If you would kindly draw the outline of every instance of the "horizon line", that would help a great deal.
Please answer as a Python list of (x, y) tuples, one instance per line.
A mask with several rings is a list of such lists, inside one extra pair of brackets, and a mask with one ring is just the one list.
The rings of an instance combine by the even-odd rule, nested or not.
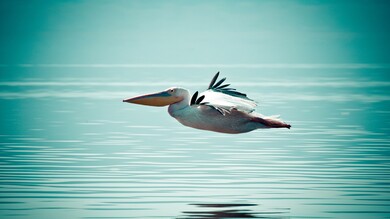
[(304, 63), (290, 64), (275, 63), (271, 64), (0, 64), (0, 67), (9, 67), (32, 68), (254, 68), (285, 69), (289, 68), (298, 69), (386, 69), (390, 68), (390, 64), (372, 63), (352, 63), (330, 64), (312, 64)]

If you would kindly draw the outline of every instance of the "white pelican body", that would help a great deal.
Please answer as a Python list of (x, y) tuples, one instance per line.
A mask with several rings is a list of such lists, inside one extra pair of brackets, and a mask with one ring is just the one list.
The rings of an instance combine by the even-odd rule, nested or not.
[(226, 88), (230, 85), (221, 85), (225, 80), (225, 78), (216, 83), (219, 73), (219, 71), (214, 77), (209, 86), (208, 90), (200, 94), (199, 99), (197, 91), (190, 100), (190, 96), (189, 91), (183, 88), (174, 87), (158, 93), (139, 96), (123, 100), (123, 102), (154, 106), (162, 106), (169, 105), (168, 111), (170, 115), (176, 119), (182, 124), (193, 128), (231, 134), (248, 132), (256, 129), (265, 128), (290, 128), (291, 126), (274, 117), (266, 117), (260, 114), (253, 112), (257, 104), (252, 100), (247, 98), (245, 94), (238, 92), (231, 88)]

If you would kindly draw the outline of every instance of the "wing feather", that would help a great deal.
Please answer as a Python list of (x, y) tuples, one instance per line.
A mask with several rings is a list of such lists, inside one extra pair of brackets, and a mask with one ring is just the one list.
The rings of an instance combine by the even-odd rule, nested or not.
[(250, 113), (254, 111), (256, 106), (257, 106), (256, 102), (249, 98), (248, 98), (246, 94), (237, 91), (233, 88), (229, 88), (230, 84), (223, 84), (227, 78), (224, 78), (215, 83), (217, 80), (219, 75), (219, 71), (212, 79), (207, 90), (199, 94), (195, 92), (191, 99), (190, 105), (206, 105), (211, 107), (219, 112), (224, 115), (228, 112), (229, 114), (232, 109), (236, 109), (245, 112)]
[(215, 84), (215, 81), (217, 81), (219, 74), (219, 72), (217, 72), (217, 73), (213, 78), (209, 85), (208, 90), (212, 90), (216, 92), (219, 92), (224, 93), (228, 95), (246, 99), (250, 100), (252, 100), (248, 98), (246, 94), (236, 91), (237, 90), (233, 88), (229, 88), (227, 87), (231, 85), (229, 84), (223, 84), (223, 82), (227, 79), (225, 78), (224, 78), (219, 81)]
[(205, 97), (203, 101), (208, 103), (205, 105), (210, 105), (221, 108), (225, 110), (229, 111), (234, 108), (249, 113), (254, 111), (256, 106), (257, 106), (256, 102), (252, 100), (240, 98), (223, 93), (219, 92), (216, 92), (212, 90), (208, 90), (199, 94)]
[(220, 85), (227, 79), (225, 78), (224, 78), (222, 79), (213, 86), (215, 88), (222, 88), (218, 86)]
[(211, 81), (209, 85), (208, 89), (211, 89), (213, 86), (219, 75), (219, 73), (218, 71)]
[(204, 100), (205, 96), (204, 95), (200, 96), (196, 101), (196, 104), (199, 104)]
[(196, 101), (198, 95), (198, 91), (196, 91), (193, 95), (190, 102), (190, 105), (193, 105), (197, 102)]

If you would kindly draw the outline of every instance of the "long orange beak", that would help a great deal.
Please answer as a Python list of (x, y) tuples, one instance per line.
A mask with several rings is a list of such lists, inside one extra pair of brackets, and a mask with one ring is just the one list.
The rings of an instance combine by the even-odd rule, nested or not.
[(172, 104), (180, 101), (182, 100), (178, 97), (173, 96), (169, 93), (166, 91), (162, 91), (164, 92), (160, 92), (151, 94), (142, 95), (127, 99), (124, 99), (123, 102), (138, 104), (152, 106), (164, 106)]

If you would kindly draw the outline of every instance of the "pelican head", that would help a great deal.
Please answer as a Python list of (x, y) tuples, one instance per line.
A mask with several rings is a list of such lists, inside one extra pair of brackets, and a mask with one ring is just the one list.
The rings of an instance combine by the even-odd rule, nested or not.
[(189, 95), (188, 91), (182, 88), (172, 87), (160, 92), (142, 95), (123, 100), (123, 102), (138, 104), (152, 106), (163, 106), (170, 105), (176, 103), (177, 103), (183, 100)]

